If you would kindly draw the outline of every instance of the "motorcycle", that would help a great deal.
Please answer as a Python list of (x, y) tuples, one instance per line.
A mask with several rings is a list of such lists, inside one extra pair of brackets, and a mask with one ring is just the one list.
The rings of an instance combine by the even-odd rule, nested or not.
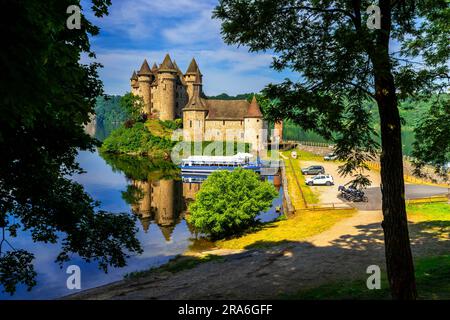
[(358, 189), (352, 186), (351, 186), (347, 188), (344, 186), (339, 186), (338, 189), (339, 193), (338, 197), (345, 199), (346, 201), (353, 202), (368, 202), (368, 199), (364, 192), (364, 191)]

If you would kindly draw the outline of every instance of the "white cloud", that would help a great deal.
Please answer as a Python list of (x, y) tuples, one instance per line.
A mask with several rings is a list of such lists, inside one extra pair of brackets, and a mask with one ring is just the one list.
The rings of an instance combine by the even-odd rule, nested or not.
[(94, 50), (97, 54), (97, 61), (103, 64), (105, 68), (100, 71), (100, 77), (104, 82), (106, 94), (122, 94), (130, 90), (129, 85), (129, 79), (133, 70), (138, 70), (145, 57), (151, 65), (155, 61), (159, 64), (168, 52), (184, 72), (187, 68), (190, 60), (195, 57), (204, 76), (204, 90), (209, 95), (214, 95), (222, 93), (235, 94), (261, 90), (268, 82), (277, 82), (281, 79), (281, 75), (270, 69), (273, 54), (267, 53), (249, 53), (246, 47), (227, 46), (223, 41), (220, 34), (220, 21), (211, 18), (217, 0), (122, 0), (113, 2), (110, 15), (95, 22), (102, 28), (107, 35), (94, 38), (92, 42)]
[(199, 12), (194, 18), (182, 21), (176, 24), (175, 27), (167, 28), (162, 31), (163, 36), (171, 43), (180, 45), (205, 43), (207, 41), (213, 41), (213, 44), (220, 43), (220, 21), (211, 19), (212, 12), (210, 8)]
[[(175, 49), (168, 52), (184, 72), (187, 68), (190, 60), (195, 57), (204, 76), (204, 89), (206, 94), (213, 95), (222, 93), (235, 94), (261, 90), (267, 83), (279, 80), (280, 75), (270, 69), (271, 55), (267, 54), (259, 55), (246, 52), (244, 49), (224, 48), (218, 50), (191, 50)], [(104, 82), (106, 94), (122, 94), (129, 91), (129, 79), (133, 71), (139, 69), (145, 57), (151, 65), (154, 62), (161, 63), (167, 51), (127, 50), (97, 50), (97, 61), (103, 64), (104, 68), (99, 73)]]

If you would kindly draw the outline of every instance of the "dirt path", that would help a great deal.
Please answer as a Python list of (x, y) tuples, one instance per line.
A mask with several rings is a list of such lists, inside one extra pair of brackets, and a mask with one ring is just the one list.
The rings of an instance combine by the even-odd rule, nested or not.
[[(383, 253), (381, 239), (372, 239), (356, 248), (353, 240), (367, 232), (380, 234), (381, 213), (373, 212), (361, 212), (351, 218), (341, 221), (329, 230), (304, 242), (296, 242), (281, 244), (270, 249), (238, 252), (229, 251), (223, 252), (225, 261), (204, 263), (193, 269), (173, 273), (158, 274), (136, 280), (121, 281), (110, 285), (90, 290), (72, 297), (76, 299), (232, 299), (248, 298), (257, 299), (277, 297), (281, 294), (294, 293), (301, 289), (316, 286), (335, 279), (364, 278), (366, 267), (371, 264), (383, 264)], [(221, 252), (211, 252), (217, 254)]]

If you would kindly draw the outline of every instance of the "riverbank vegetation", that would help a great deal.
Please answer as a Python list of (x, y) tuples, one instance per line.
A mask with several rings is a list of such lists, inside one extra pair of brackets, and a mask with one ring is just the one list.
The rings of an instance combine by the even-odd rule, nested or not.
[(136, 155), (150, 155), (154, 158), (162, 158), (169, 159), (171, 150), (175, 143), (165, 136), (160, 136), (156, 135), (147, 128), (151, 127), (154, 128), (158, 127), (160, 131), (166, 131), (161, 123), (157, 120), (149, 120), (146, 123), (140, 122), (135, 123), (128, 126), (124, 125), (113, 131), (110, 136), (106, 138), (99, 150), (104, 153), (129, 154)]
[(278, 194), (274, 186), (268, 182), (260, 180), (260, 177), (252, 171), (241, 169), (236, 169), (233, 171), (217, 171), (210, 175), (202, 185), (200, 191), (196, 194), (196, 199), (189, 207), (190, 214), (186, 220), (199, 232), (210, 236), (214, 239), (218, 239), (236, 235), (243, 232), (257, 223), (256, 218), (260, 212), (267, 211), (270, 207), (273, 200)]

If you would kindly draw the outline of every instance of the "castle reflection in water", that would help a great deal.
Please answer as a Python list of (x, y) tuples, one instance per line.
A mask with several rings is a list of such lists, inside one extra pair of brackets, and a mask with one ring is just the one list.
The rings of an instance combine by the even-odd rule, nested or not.
[[(145, 232), (148, 232), (150, 225), (153, 223), (157, 225), (161, 231), (166, 241), (170, 241), (173, 232), (175, 228), (184, 218), (187, 212), (189, 204), (195, 199), (195, 196), (200, 189), (201, 183), (184, 182), (176, 179), (170, 179), (166, 180), (143, 181), (135, 180), (130, 180), (132, 186), (140, 190), (140, 195), (139, 200), (131, 204), (132, 212), (137, 215)], [(280, 190), (281, 182), (279, 176), (274, 176), (272, 180), (277, 190)], [(193, 235), (195, 230), (190, 230)]]

